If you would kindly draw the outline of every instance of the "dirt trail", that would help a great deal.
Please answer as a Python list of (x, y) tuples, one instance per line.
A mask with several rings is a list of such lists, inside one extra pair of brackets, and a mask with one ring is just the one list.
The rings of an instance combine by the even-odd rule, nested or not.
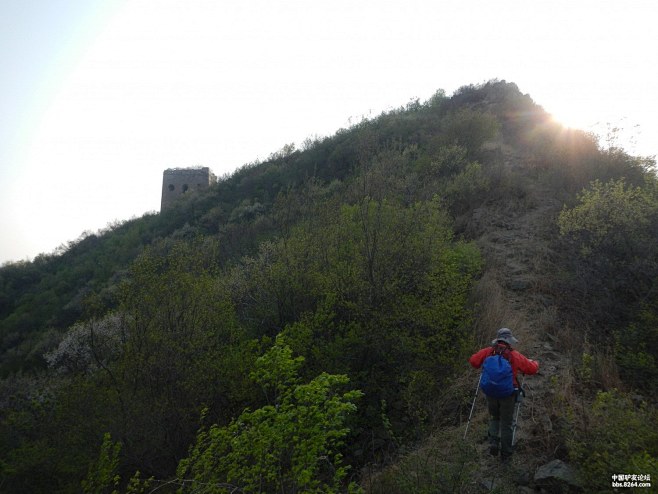
[[(526, 377), (524, 383), (527, 395), (521, 407), (516, 436), (516, 444), (512, 467), (506, 470), (501, 469), (499, 460), (488, 455), (488, 445), (481, 435), (487, 420), (485, 399), (481, 396), (477, 400), (472, 441), (478, 442), (478, 451), (481, 455), (478, 484), (481, 489), (504, 487), (505, 492), (536, 492), (527, 486), (538, 467), (556, 458), (559, 454), (552, 439), (554, 432), (551, 410), (557, 406), (553, 399), (555, 384), (569, 373), (568, 356), (561, 352), (555, 333), (558, 325), (557, 313), (550, 295), (544, 291), (547, 287), (542, 283), (551, 267), (551, 261), (558, 253), (551, 251), (550, 242), (557, 233), (555, 220), (562, 206), (546, 189), (534, 185), (525, 189), (525, 195), (502, 206), (485, 205), (474, 212), (471, 227), (486, 261), (487, 271), (483, 280), (484, 299), (491, 305), (491, 313), (484, 321), (500, 321), (500, 326), (510, 327), (520, 341), (516, 348), (529, 358), (540, 361), (540, 373)], [(483, 346), (489, 343), (498, 328), (492, 327), (489, 331), (489, 341), (483, 341)]]

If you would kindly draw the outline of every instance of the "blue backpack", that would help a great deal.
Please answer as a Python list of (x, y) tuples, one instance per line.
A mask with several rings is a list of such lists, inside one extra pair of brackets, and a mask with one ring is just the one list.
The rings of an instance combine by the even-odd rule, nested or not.
[(510, 350), (496, 345), (494, 348), (494, 354), (485, 359), (482, 366), (482, 373), (480, 383), (480, 387), (486, 396), (496, 398), (504, 398), (512, 395), (515, 390), (513, 382), (513, 372), (512, 367), (509, 361), (509, 354)]

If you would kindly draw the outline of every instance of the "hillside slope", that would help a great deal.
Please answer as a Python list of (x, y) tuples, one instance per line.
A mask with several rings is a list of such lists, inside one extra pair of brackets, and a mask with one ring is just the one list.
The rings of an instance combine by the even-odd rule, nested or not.
[[(527, 395), (520, 407), (516, 435), (516, 452), (511, 469), (501, 469), (498, 459), (488, 457), (486, 441), (477, 450), (484, 460), (476, 476), (481, 485), (508, 486), (513, 490), (533, 479), (538, 468), (557, 458), (566, 460), (564, 448), (555, 437), (560, 423), (552, 423), (561, 416), (561, 411), (555, 410), (555, 382), (565, 383), (572, 371), (571, 359), (562, 342), (558, 306), (553, 300), (551, 287), (546, 285), (559, 254), (554, 250), (555, 239), (559, 234), (556, 221), (563, 204), (555, 198), (555, 192), (540, 184), (532, 184), (518, 206), (511, 204), (502, 211), (495, 208), (476, 211), (478, 241), (488, 261), (482, 287), (484, 300), (493, 306), (485, 318), (482, 346), (486, 346), (495, 327), (513, 327), (519, 342), (518, 349), (530, 358), (540, 362), (540, 373), (524, 378), (522, 383)], [(479, 404), (480, 414), (474, 419), (472, 440), (476, 440), (481, 433), (476, 426), (487, 422), (486, 405), (481, 398)], [(518, 174), (523, 171), (516, 167)]]
[[(458, 219), (466, 237), (475, 239), (485, 258), (485, 268), (474, 290), (474, 304), (478, 307), (474, 326), (478, 341), (473, 350), (489, 345), (499, 327), (510, 327), (519, 341), (517, 347), (524, 355), (541, 362), (538, 375), (523, 377), (521, 381), (526, 393), (519, 410), (515, 440), (515, 453), (510, 465), (502, 465), (499, 458), (490, 457), (487, 430), (489, 416), (483, 394), (478, 390), (472, 418), (467, 430), (467, 421), (479, 375), (465, 361), (463, 372), (457, 376), (447, 395), (461, 401), (459, 423), (435, 428), (421, 444), (402, 454), (390, 467), (364, 469), (364, 484), (370, 493), (441, 492), (463, 492), (470, 493), (597, 492), (612, 491), (612, 476), (622, 465), (649, 478), (656, 473), (655, 448), (652, 461), (632, 463), (635, 448), (621, 447), (620, 436), (632, 433), (646, 435), (654, 449), (656, 436), (649, 432), (658, 425), (654, 398), (635, 394), (632, 400), (617, 392), (633, 388), (619, 378), (620, 370), (612, 359), (614, 341), (601, 342), (590, 330), (605, 332), (605, 322), (598, 329), (581, 309), (589, 302), (572, 300), (583, 294), (564, 280), (572, 263), (564, 259), (579, 256), (573, 245), (565, 242), (559, 226), (561, 213), (575, 200), (559, 179), (537, 168), (536, 157), (503, 145), (500, 150), (504, 164), (503, 173), (508, 175), (506, 194), (492, 196), (483, 204)], [(606, 407), (599, 407), (602, 400), (610, 400)], [(438, 404), (445, 411), (450, 402)], [(617, 423), (621, 416), (627, 422)]]
[[(552, 460), (566, 461), (580, 476), (579, 483), (600, 491), (610, 484), (610, 472), (654, 473), (658, 451), (655, 402), (658, 304), (653, 282), (658, 279), (658, 188), (652, 160), (601, 147), (591, 135), (562, 128), (514, 84), (496, 81), (462, 88), (449, 98), (440, 91), (428, 102), (415, 102), (295, 151), (290, 145), (266, 162), (247, 165), (206, 192), (187, 197), (165, 213), (137, 219), (73, 242), (65, 252), (0, 268), (0, 365), (0, 486), (16, 492), (78, 492), (82, 481), (89, 492), (118, 489), (169, 492), (316, 492), (368, 491), (389, 493), (563, 491), (580, 488), (556, 479), (541, 479), (537, 470)], [(527, 394), (519, 420), (517, 454), (507, 470), (487, 454), (482, 432), (488, 416), (480, 395), (467, 437), (463, 438), (478, 375), (465, 361), (477, 349), (488, 345), (499, 327), (512, 327), (523, 353), (541, 362), (540, 374), (525, 379)]]

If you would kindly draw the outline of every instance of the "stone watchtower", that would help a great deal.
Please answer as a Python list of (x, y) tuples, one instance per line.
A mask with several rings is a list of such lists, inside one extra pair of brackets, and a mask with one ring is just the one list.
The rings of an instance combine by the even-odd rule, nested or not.
[(207, 189), (211, 185), (217, 181), (215, 176), (208, 167), (200, 167), (196, 168), (178, 168), (166, 169), (163, 173), (163, 179), (161, 205), (161, 212), (169, 207), (179, 198), (184, 194), (197, 190)]

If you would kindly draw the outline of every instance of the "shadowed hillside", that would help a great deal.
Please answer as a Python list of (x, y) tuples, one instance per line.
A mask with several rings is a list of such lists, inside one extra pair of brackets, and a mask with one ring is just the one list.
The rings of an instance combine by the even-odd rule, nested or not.
[[(658, 192), (653, 159), (631, 156), (617, 148), (602, 148), (592, 135), (563, 128), (512, 83), (493, 81), (410, 104), (302, 146), (287, 145), (265, 162), (248, 164), (207, 191), (190, 195), (159, 215), (148, 215), (78, 239), (56, 253), (0, 268), (0, 368), (3, 378), (0, 411), (0, 487), (13, 492), (153, 492), (513, 492), (606, 491), (616, 473), (658, 474), (655, 394), (658, 375), (656, 338), (658, 254)], [(505, 469), (487, 453), (485, 398), (479, 397), (466, 439), (462, 439), (479, 375), (465, 361), (503, 326), (514, 329), (522, 353), (540, 361), (540, 374), (525, 378), (526, 399), (521, 408), (514, 459)], [(545, 465), (557, 459), (567, 476), (561, 479), (543, 475)]]

